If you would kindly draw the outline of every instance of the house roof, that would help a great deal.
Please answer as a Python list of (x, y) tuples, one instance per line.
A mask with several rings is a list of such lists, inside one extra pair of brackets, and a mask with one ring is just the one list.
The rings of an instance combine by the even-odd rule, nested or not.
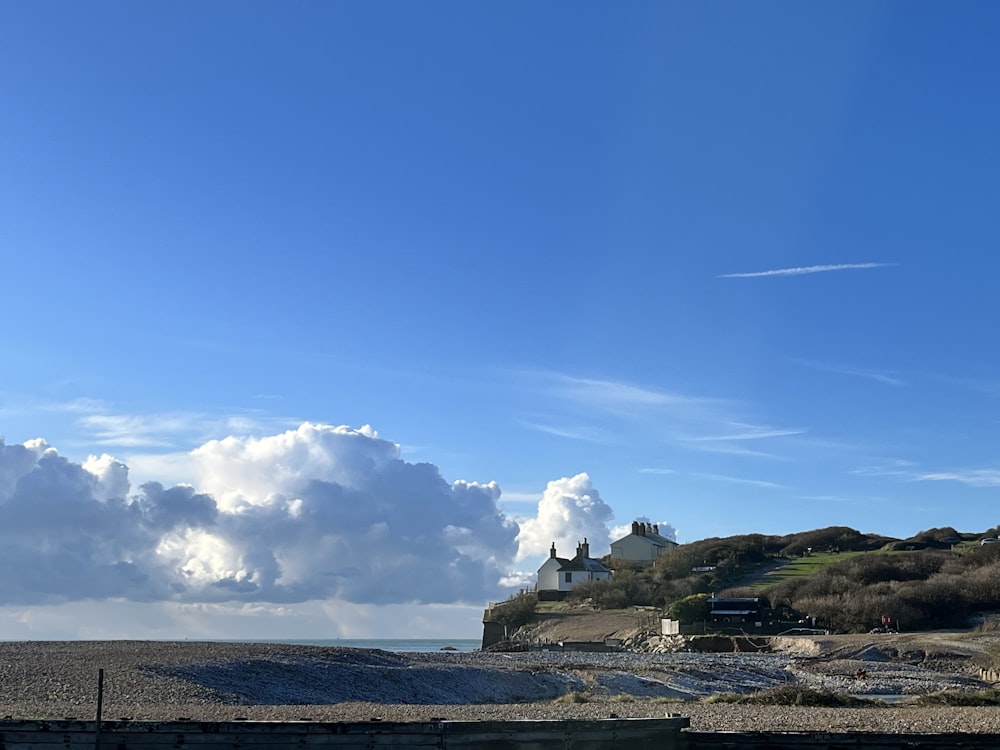
[(621, 542), (630, 537), (644, 541), (654, 546), (660, 547), (671, 546), (680, 546), (675, 541), (650, 532), (644, 535), (631, 533), (622, 538), (612, 542), (612, 546)]
[(569, 560), (565, 560), (558, 558), (561, 564), (559, 571), (578, 571), (601, 572), (609, 572), (609, 569), (597, 560), (590, 558), (577, 556)]

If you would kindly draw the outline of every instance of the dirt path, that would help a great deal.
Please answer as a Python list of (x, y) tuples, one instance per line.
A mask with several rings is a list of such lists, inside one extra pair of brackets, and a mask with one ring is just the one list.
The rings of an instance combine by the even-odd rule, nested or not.
[(552, 643), (571, 641), (577, 642), (582, 641), (590, 642), (601, 641), (607, 638), (624, 638), (640, 629), (652, 620), (659, 627), (659, 612), (654, 610), (610, 610), (596, 611), (588, 609), (578, 609), (547, 613), (538, 615), (539, 625), (535, 633), (539, 641)]

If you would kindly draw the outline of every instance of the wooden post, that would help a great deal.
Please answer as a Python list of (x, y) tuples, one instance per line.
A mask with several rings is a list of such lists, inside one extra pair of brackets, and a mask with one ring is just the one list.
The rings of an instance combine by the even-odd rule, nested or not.
[(103, 701), (104, 675), (103, 667), (98, 671), (98, 692), (96, 718), (95, 745), (95, 750), (100, 750), (100, 745), (101, 728)]

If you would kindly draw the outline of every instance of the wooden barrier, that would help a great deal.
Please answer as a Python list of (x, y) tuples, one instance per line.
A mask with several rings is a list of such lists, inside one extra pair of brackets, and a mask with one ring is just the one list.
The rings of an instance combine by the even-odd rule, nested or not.
[(81, 750), (170, 750), (181, 748), (277, 749), (308, 748), (332, 748), (336, 750), (363, 750), (394, 747), (458, 750), (686, 750), (685, 732), (689, 719), (679, 716), (657, 719), (555, 720), (402, 723), (377, 721), (348, 723), (289, 722), (106, 721), (100, 723), (83, 721), (0, 721), (0, 750), (54, 749)]
[(674, 716), (658, 719), (540, 720), (464, 722), (454, 721), (422, 722), (295, 722), (101, 721), (99, 736), (97, 722), (66, 720), (0, 720), (0, 750), (198, 750), (216, 747), (225, 750), (328, 748), (335, 750), (366, 750), (391, 747), (449, 750), (993, 750), (1000, 747), (1000, 734), (904, 734), (797, 732), (714, 732), (688, 731), (688, 717)]

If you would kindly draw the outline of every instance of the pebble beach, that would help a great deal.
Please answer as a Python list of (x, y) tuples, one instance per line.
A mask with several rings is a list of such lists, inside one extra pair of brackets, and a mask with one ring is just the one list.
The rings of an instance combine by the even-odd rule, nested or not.
[(688, 716), (693, 731), (802, 731), (943, 733), (947, 732), (1000, 733), (1000, 708), (932, 707), (877, 703), (859, 708), (766, 707), (707, 702), (703, 698), (717, 692), (744, 692), (796, 681), (879, 697), (946, 687), (981, 687), (971, 676), (948, 675), (903, 664), (869, 662), (869, 678), (860, 686), (847, 675), (851, 662), (831, 669), (832, 662), (803, 661), (789, 654), (471, 653), (403, 654), (373, 650), (252, 643), (115, 641), (72, 642), (13, 642), (0, 644), (0, 717), (40, 719), (94, 719), (97, 702), (98, 669), (105, 670), (103, 718), (141, 720), (424, 721), (433, 720), (540, 719)]

